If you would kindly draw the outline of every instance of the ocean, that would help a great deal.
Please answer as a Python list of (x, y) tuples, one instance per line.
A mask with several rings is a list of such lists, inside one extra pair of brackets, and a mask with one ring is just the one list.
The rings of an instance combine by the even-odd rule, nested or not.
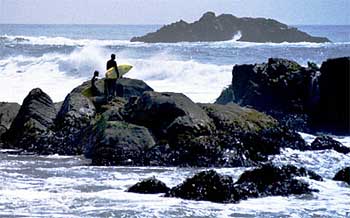
[[(289, 58), (305, 66), (310, 61), (320, 64), (328, 58), (350, 56), (350, 26), (296, 26), (300, 29), (313, 35), (328, 37), (333, 43), (256, 43), (238, 42), (239, 34), (227, 42), (209, 42), (161, 44), (130, 43), (129, 38), (157, 30), (160, 25), (129, 26), (125, 25), (8, 25), (0, 24), (0, 100), (20, 103), (31, 89), (38, 87), (50, 95), (55, 102), (61, 101), (74, 87), (91, 78), (94, 70), (98, 70), (104, 74), (106, 62), (112, 53), (116, 54), (118, 64), (128, 63), (135, 67), (125, 76), (132, 78), (144, 80), (157, 91), (182, 92), (196, 102), (213, 102), (225, 87), (230, 84), (232, 77), (231, 73), (233, 65), (266, 62), (269, 57)], [(350, 165), (350, 156), (331, 151), (301, 151), (286, 149), (279, 155), (271, 156), (270, 160), (278, 164), (292, 164), (313, 170), (326, 180), (322, 182), (305, 179), (314, 188), (320, 190), (310, 195), (251, 199), (235, 204), (222, 204), (200, 201), (191, 201), (173, 198), (164, 198), (159, 195), (142, 195), (124, 192), (127, 188), (144, 178), (155, 176), (171, 187), (205, 168), (127, 167), (97, 167), (89, 165), (90, 161), (81, 156), (41, 156), (31, 155), (27, 156), (6, 154), (4, 150), (0, 150), (0, 217), (165, 217), (321, 217), (350, 217), (350, 187), (344, 183), (331, 180), (337, 171)], [(214, 169), (223, 174), (230, 175), (236, 180), (246, 168), (220, 168)], [(350, 148), (350, 136), (333, 136), (338, 140)], [(316, 136), (300, 133), (309, 144)]]

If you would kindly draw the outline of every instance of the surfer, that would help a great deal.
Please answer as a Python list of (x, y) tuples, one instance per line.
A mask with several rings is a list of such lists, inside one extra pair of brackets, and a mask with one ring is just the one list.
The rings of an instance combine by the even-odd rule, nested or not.
[(99, 71), (94, 71), (94, 74), (91, 80), (91, 91), (93, 96), (97, 96), (101, 94), (100, 93), (96, 85), (96, 81), (99, 79), (97, 78), (99, 75)]
[(115, 61), (116, 57), (115, 54), (111, 54), (111, 59), (107, 62), (106, 67), (107, 70), (111, 69), (109, 68), (114, 68), (116, 72), (117, 76), (117, 78), (110, 78), (106, 77), (105, 84), (105, 89), (106, 93), (105, 93), (107, 98), (116, 96), (116, 81), (118, 77), (119, 79), (119, 73), (117, 65), (117, 62)]

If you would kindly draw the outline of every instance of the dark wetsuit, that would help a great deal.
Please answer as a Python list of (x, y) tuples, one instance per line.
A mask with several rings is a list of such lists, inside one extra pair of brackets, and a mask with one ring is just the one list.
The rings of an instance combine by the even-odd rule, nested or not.
[[(106, 96), (108, 97), (112, 96), (112, 97), (116, 96), (116, 81), (117, 79), (107, 79), (105, 80), (106, 86)], [(117, 73), (117, 77), (119, 78), (119, 73), (116, 61), (111, 59), (111, 60), (108, 61), (106, 67), (107, 70), (113, 67), (115, 67), (116, 73)]]

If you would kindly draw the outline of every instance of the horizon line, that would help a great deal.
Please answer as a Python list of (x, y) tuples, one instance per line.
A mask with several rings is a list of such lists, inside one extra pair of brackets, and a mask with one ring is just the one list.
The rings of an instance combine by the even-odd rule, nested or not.
[[(163, 24), (129, 24), (121, 23), (117, 24), (107, 23), (0, 23), (0, 25), (120, 25), (139, 26), (143, 25), (148, 26), (156, 26), (156, 25), (160, 26), (164, 25), (168, 25), (171, 23)], [(308, 25), (319, 26), (350, 26), (350, 22), (349, 24), (315, 24), (309, 23), (311, 24), (287, 24), (285, 25), (292, 26), (304, 26)]]

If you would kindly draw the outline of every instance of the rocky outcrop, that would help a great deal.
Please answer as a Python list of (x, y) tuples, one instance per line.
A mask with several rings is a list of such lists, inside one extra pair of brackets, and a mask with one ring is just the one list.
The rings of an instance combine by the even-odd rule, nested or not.
[(316, 138), (311, 144), (310, 150), (326, 150), (331, 149), (336, 151), (340, 153), (346, 154), (350, 153), (350, 148), (345, 146), (341, 143), (328, 136), (320, 136)]
[(313, 114), (313, 120), (314, 124), (327, 131), (331, 131), (343, 134), (350, 134), (350, 57), (343, 57), (345, 58), (330, 59), (324, 62), (321, 67), (321, 74), (319, 83), (320, 91), (320, 102), (319, 113)]
[(41, 136), (41, 134), (47, 131), (53, 127), (54, 121), (56, 115), (56, 111), (55, 106), (50, 97), (40, 89), (36, 88), (31, 91), (24, 100), (22, 105), (17, 115), (13, 121), (11, 125), (9, 130), (3, 135), (5, 141), (12, 146), (26, 150), (31, 150), (36, 144), (37, 139)]
[(332, 179), (336, 181), (341, 181), (345, 182), (350, 185), (350, 167), (347, 167), (343, 169), (336, 173), (335, 177)]
[(254, 198), (272, 196), (285, 196), (292, 195), (309, 194), (316, 190), (310, 189), (308, 184), (302, 181), (296, 179), (293, 177), (305, 177), (307, 176), (318, 181), (322, 181), (322, 178), (315, 173), (307, 170), (290, 165), (281, 167), (270, 165), (265, 165), (263, 166), (243, 173), (238, 180), (234, 183), (231, 177), (221, 175), (213, 170), (201, 172), (190, 178), (186, 179), (183, 183), (171, 189), (166, 195), (168, 197), (177, 197), (185, 199), (211, 201), (221, 203), (233, 203), (250, 198)]
[(161, 181), (158, 180), (154, 177), (153, 177), (143, 180), (132, 186), (127, 190), (127, 192), (131, 192), (143, 194), (152, 194), (165, 193), (169, 191), (170, 190), (166, 185), (166, 184)]
[(207, 41), (221, 41), (232, 40), (236, 34), (241, 36), (237, 41), (254, 42), (273, 42), (277, 43), (286, 42), (314, 42), (318, 43), (325, 42), (330, 42), (329, 39), (322, 37), (313, 37), (304, 32), (300, 31), (296, 28), (288, 26), (272, 19), (256, 18), (239, 18), (228, 14), (224, 14), (217, 16), (212, 12), (207, 12), (197, 21), (193, 23), (188, 23), (182, 20), (172, 24), (164, 26), (155, 32), (139, 37), (135, 37), (131, 39), (131, 43), (137, 41), (151, 43), (163, 42), (170, 43), (186, 41), (188, 42)]
[(309, 62), (308, 67), (302, 67), (296, 62), (283, 59), (270, 58), (267, 63), (250, 65), (234, 65), (232, 73), (232, 84), (222, 92), (216, 103), (224, 104), (237, 103), (242, 106), (249, 106), (266, 113), (274, 117), (282, 124), (290, 128), (308, 132), (316, 130), (325, 130), (333, 132), (349, 133), (350, 129), (349, 101), (349, 62), (350, 58), (342, 58), (329, 60), (323, 63), (321, 69)]

